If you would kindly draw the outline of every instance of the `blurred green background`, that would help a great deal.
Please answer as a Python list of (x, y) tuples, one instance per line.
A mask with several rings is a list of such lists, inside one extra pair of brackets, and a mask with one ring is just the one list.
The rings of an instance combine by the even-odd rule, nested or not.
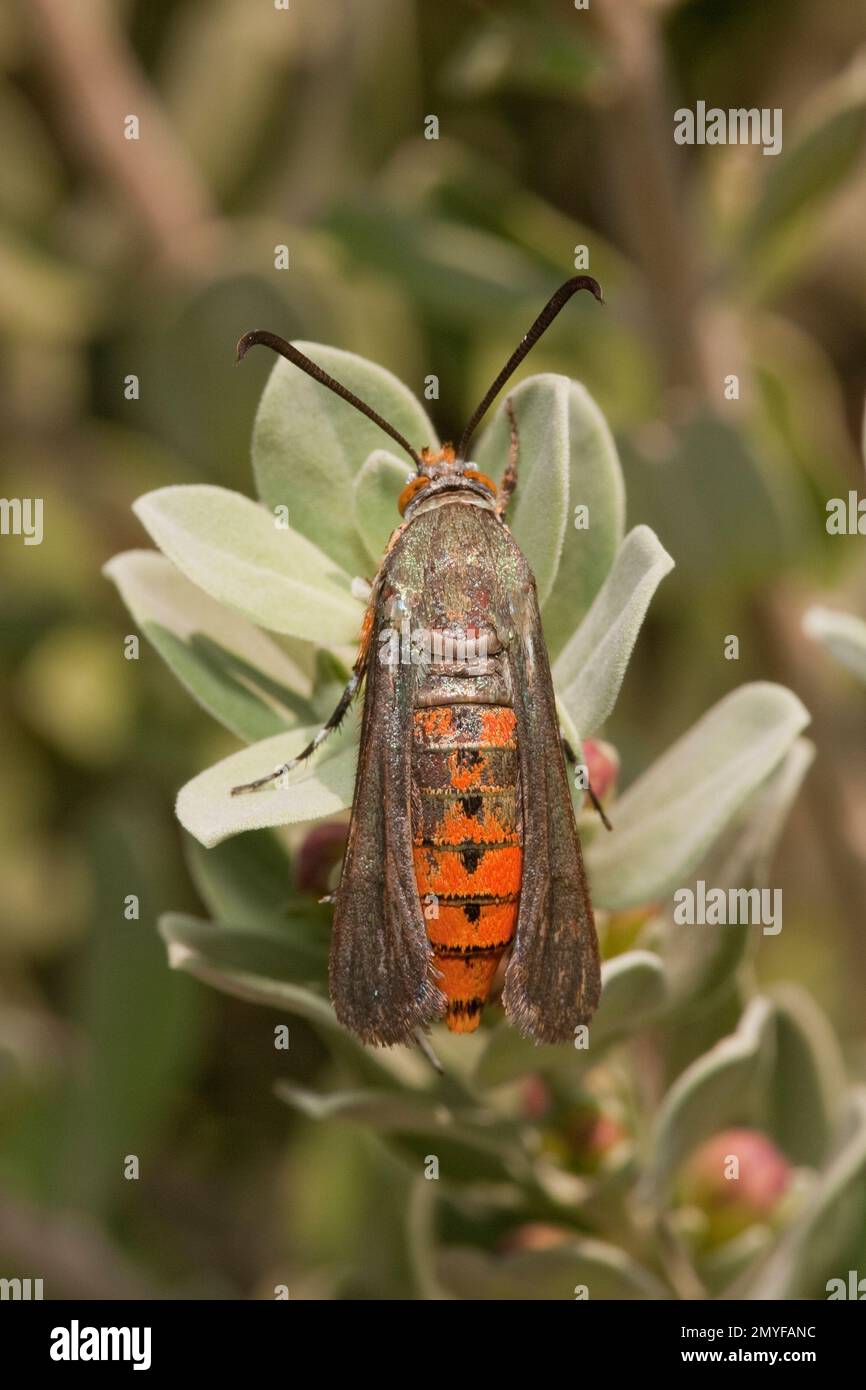
[[(817, 758), (786, 834), (773, 881), (785, 891), (785, 932), (757, 956), (762, 976), (802, 980), (835, 1022), (855, 1078), (865, 1076), (866, 779), (863, 688), (801, 634), (801, 614), (814, 601), (866, 616), (864, 541), (825, 534), (825, 501), (864, 485), (860, 430), (866, 378), (866, 13), (848, 0), (594, 1), (587, 13), (562, 0), (490, 5), (466, 0), (292, 0), (287, 12), (267, 0), (19, 0), (0, 11), (2, 496), (44, 498), (44, 543), (0, 537), (3, 684), (0, 741), (0, 1273), (43, 1275), (53, 1296), (272, 1297), (277, 1282), (297, 1296), (400, 1296), (404, 1170), (370, 1136), (303, 1122), (273, 1096), (276, 1077), (314, 1082), (331, 1064), (315, 1034), (293, 1019), (291, 1052), (274, 1052), (275, 1014), (222, 997), (169, 970), (153, 923), (167, 908), (200, 912), (172, 807), (178, 786), (236, 745), (186, 697), (145, 642), (137, 663), (122, 657), (131, 622), (99, 568), (116, 551), (148, 543), (129, 509), (136, 495), (167, 483), (210, 481), (250, 493), (249, 432), (269, 361), (232, 362), (236, 337), (254, 326), (351, 349), (394, 370), (420, 396), (428, 373), (440, 377), (440, 399), (427, 403), (445, 437), (456, 437), (478, 397), (583, 246), (607, 296), (603, 313), (564, 313), (530, 363), (584, 380), (615, 430), (626, 474), (629, 524), (649, 522), (678, 563), (653, 606), (610, 730), (627, 780), (723, 694), (749, 678), (789, 684), (812, 711)], [(684, 147), (673, 143), (674, 109), (695, 104), (783, 108), (784, 150), (774, 158), (750, 146)], [(724, 660), (725, 635), (740, 636), (740, 660)], [(124, 1155), (139, 1155), (140, 1179), (124, 1179)], [(139, 116), (141, 139), (122, 138), (126, 115)], [(139, 920), (123, 917), (128, 893), (140, 897)], [(278, 245), (289, 247), (289, 269), (273, 266)], [(739, 400), (724, 396), (729, 375), (740, 378)], [(427, 116), (438, 116), (438, 140), (424, 138)]]

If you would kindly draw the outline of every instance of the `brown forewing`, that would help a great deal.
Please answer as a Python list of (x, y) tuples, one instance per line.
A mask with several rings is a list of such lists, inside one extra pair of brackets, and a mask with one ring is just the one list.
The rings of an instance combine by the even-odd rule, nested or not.
[(374, 639), (368, 664), (359, 760), (347, 848), (337, 895), (330, 956), (330, 993), (338, 1020), (368, 1043), (387, 1045), (411, 1041), (415, 1030), (442, 1014), (445, 1003), (432, 975), (432, 955), (415, 881), (410, 820), (412, 679), (410, 666), (381, 665), (378, 644)]
[(506, 974), (503, 1001), (509, 1022), (538, 1042), (554, 1043), (573, 1039), (575, 1027), (590, 1020), (600, 997), (600, 962), (593, 914), (575, 821), (562, 747), (549, 664), (543, 637), (534, 583), (531, 579), (520, 595), (515, 637), (509, 651), (523, 792), (524, 860), (521, 896), (513, 950)]

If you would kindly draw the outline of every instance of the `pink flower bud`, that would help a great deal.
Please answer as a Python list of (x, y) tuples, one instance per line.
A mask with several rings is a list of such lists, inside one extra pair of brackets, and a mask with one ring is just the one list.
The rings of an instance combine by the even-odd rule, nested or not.
[(773, 1142), (764, 1134), (752, 1129), (738, 1128), (723, 1131), (705, 1142), (690, 1157), (684, 1169), (679, 1189), (681, 1200), (701, 1209), (709, 1221), (705, 1238), (707, 1245), (716, 1245), (731, 1238), (753, 1224), (771, 1222), (781, 1199), (789, 1188), (793, 1174), (790, 1164)]
[(313, 826), (302, 842), (295, 861), (295, 878), (297, 890), (302, 893), (308, 893), (320, 897), (329, 892), (329, 881), (332, 870), (340, 861), (344, 853), (347, 836), (347, 825), (342, 822), (327, 822)]
[(569, 1151), (570, 1165), (581, 1172), (589, 1174), (597, 1171), (614, 1148), (627, 1138), (627, 1131), (616, 1117), (593, 1101), (585, 1101), (571, 1109), (565, 1119), (563, 1133)]
[[(583, 741), (583, 759), (587, 769), (589, 781), (597, 798), (603, 802), (614, 787), (618, 777), (620, 764), (617, 750), (610, 744), (601, 740), (587, 739)], [(591, 804), (587, 796), (587, 804)]]
[(586, 1097), (542, 1123), (541, 1138), (542, 1151), (559, 1165), (570, 1172), (584, 1176), (595, 1176), (607, 1163), (615, 1149), (629, 1139), (629, 1134), (615, 1111), (591, 1097)]
[(527, 1222), (509, 1233), (501, 1241), (499, 1247), (501, 1253), (515, 1253), (525, 1251), (540, 1251), (557, 1247), (570, 1242), (576, 1238), (574, 1230), (543, 1222)]
[(540, 1119), (550, 1110), (552, 1101), (550, 1090), (540, 1074), (531, 1074), (522, 1083), (520, 1093), (520, 1103), (522, 1112), (527, 1119), (536, 1121)]

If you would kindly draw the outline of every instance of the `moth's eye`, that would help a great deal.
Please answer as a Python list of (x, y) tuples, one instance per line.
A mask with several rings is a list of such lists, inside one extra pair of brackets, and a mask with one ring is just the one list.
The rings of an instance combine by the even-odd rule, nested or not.
[(399, 496), (398, 503), (398, 509), (401, 517), (411, 501), (430, 484), (430, 478), (423, 473), (410, 480)]

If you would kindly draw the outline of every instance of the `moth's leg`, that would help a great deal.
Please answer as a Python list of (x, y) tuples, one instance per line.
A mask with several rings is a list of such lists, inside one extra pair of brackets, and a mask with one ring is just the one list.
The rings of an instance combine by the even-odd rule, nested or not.
[[(613, 827), (587, 778), (587, 793), (595, 809), (607, 830), (611, 831)], [(560, 734), (563, 751), (566, 759), (573, 767), (577, 766), (577, 760), (575, 752), (564, 735)]]
[(440, 1074), (444, 1074), (444, 1070), (427, 1037), (421, 1029), (416, 1029), (414, 1035), (419, 1048), (424, 1055), (436, 1071)]
[(366, 668), (370, 651), (378, 588), (375, 581), (362, 627), (359, 654), (354, 666), (352, 674), (332, 714), (313, 739), (297, 756), (273, 771), (249, 783), (231, 788), (231, 796), (256, 791), (279, 780), (311, 757), (334, 730), (340, 726), (361, 684)]
[(519, 451), (519, 434), (511, 397), (506, 399), (505, 406), (510, 428), (510, 444), (508, 460), (502, 481), (496, 506), (496, 513), (500, 518), (504, 518), (512, 495), (516, 487)]
[(280, 779), (283, 775), (292, 771), (312, 756), (333, 731), (339, 727), (360, 685), (361, 675), (356, 668), (347, 684), (334, 711), (310, 743), (295, 757), (273, 771), (249, 783), (233, 787), (230, 792), (234, 796), (242, 793), (256, 791)]

